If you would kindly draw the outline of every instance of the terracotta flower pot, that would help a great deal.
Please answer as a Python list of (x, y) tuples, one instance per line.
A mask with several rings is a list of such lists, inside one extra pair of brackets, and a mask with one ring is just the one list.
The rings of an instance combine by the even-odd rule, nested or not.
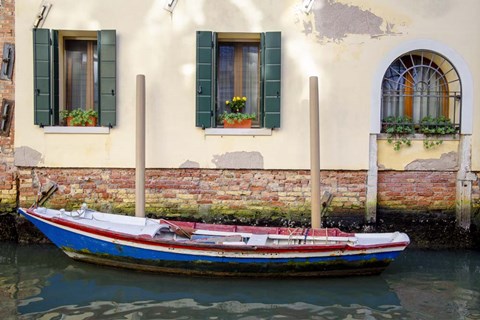
[[(90, 117), (90, 121), (85, 124), (85, 126), (96, 126), (97, 124), (97, 118), (95, 117)], [(73, 117), (70, 116), (66, 118), (66, 122), (67, 126), (83, 126), (79, 124), (75, 124), (75, 125), (72, 123)]]
[(237, 121), (232, 122), (234, 123), (228, 123), (225, 119), (224, 122), (224, 128), (251, 128), (252, 123), (252, 119), (243, 119), (245, 120)]

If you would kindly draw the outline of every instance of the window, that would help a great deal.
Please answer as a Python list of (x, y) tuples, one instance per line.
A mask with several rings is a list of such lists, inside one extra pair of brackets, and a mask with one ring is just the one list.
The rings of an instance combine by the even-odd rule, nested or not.
[(385, 74), (382, 85), (382, 120), (385, 124), (385, 119), (393, 117), (405, 117), (411, 120), (415, 126), (426, 117), (436, 118), (447, 117), (458, 129), (460, 125), (461, 99), (461, 85), (459, 77), (453, 65), (445, 58), (431, 51), (413, 51), (398, 58), (390, 65)]
[(115, 30), (90, 31), (62, 31), (43, 29), (34, 29), (34, 50), (35, 124), (42, 126), (61, 125), (60, 112), (64, 110), (71, 110), (79, 108), (85, 110), (93, 109), (98, 112), (99, 117), (98, 122), (101, 126), (107, 126), (112, 127), (116, 125), (116, 35)]
[(253, 123), (254, 127), (276, 128), (280, 127), (281, 52), (281, 38), (279, 32), (256, 33), (216, 33), (200, 30), (197, 34), (197, 69), (196, 126), (204, 128), (219, 127), (223, 125), (218, 116), (226, 110), (225, 101), (230, 100), (235, 96), (247, 97), (245, 113), (257, 113), (257, 118)]
[(86, 109), (98, 109), (98, 66), (97, 43), (96, 39), (92, 40), (64, 39), (65, 57), (64, 70), (65, 84), (65, 96), (64, 107), (60, 109), (72, 110), (77, 108)]
[[(217, 84), (216, 107), (216, 113), (221, 114), (226, 110), (224, 102), (227, 100), (231, 100), (233, 96), (247, 97), (245, 109), (245, 113), (253, 113), (260, 114), (260, 67), (259, 46), (260, 39), (258, 36), (258, 41), (250, 42), (221, 41), (219, 38), (217, 57)], [(258, 126), (259, 122), (258, 117), (253, 123)], [(217, 121), (217, 126), (222, 123)]]

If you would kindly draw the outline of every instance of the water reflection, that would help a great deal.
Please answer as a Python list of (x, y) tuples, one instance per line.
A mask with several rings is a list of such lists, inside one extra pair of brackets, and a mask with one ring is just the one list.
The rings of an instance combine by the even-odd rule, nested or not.
[(464, 251), (458, 252), (434, 252), (407, 250), (382, 276), (327, 279), (236, 279), (198, 278), (140, 273), (101, 267), (72, 261), (53, 246), (21, 246), (0, 244), (0, 319), (227, 319), (437, 319), (480, 319), (480, 253)]
[(390, 270), (384, 275), (391, 288), (395, 291), (405, 309), (414, 311), (415, 317), (422, 319), (480, 319), (480, 253), (471, 251), (416, 251), (410, 250), (407, 255), (400, 258), (395, 265), (395, 270)]

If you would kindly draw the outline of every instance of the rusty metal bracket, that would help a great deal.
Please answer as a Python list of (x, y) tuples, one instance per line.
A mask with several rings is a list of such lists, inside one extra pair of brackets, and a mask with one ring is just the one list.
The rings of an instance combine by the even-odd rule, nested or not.
[(13, 101), (5, 99), (2, 99), (2, 102), (0, 106), (0, 136), (9, 136), (11, 124), (13, 119), (14, 103)]
[(3, 50), (3, 54), (1, 62), (1, 66), (0, 77), (1, 80), (12, 80), (14, 66), (15, 54), (15, 49), (14, 44), (10, 43), (4, 43)]

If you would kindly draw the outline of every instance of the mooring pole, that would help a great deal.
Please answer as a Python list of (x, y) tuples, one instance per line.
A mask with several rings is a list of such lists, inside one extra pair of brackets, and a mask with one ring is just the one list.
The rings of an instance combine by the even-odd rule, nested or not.
[(137, 75), (136, 78), (136, 184), (135, 182), (136, 190), (136, 197), (135, 201), (136, 205), (135, 210), (135, 216), (140, 217), (145, 217), (145, 75)]
[(310, 90), (310, 149), (311, 171), (311, 228), (320, 228), (321, 224), (321, 203), (320, 180), (320, 152), (319, 143), (320, 139), (319, 122), (319, 111), (318, 88), (318, 77), (313, 76), (309, 78)]

